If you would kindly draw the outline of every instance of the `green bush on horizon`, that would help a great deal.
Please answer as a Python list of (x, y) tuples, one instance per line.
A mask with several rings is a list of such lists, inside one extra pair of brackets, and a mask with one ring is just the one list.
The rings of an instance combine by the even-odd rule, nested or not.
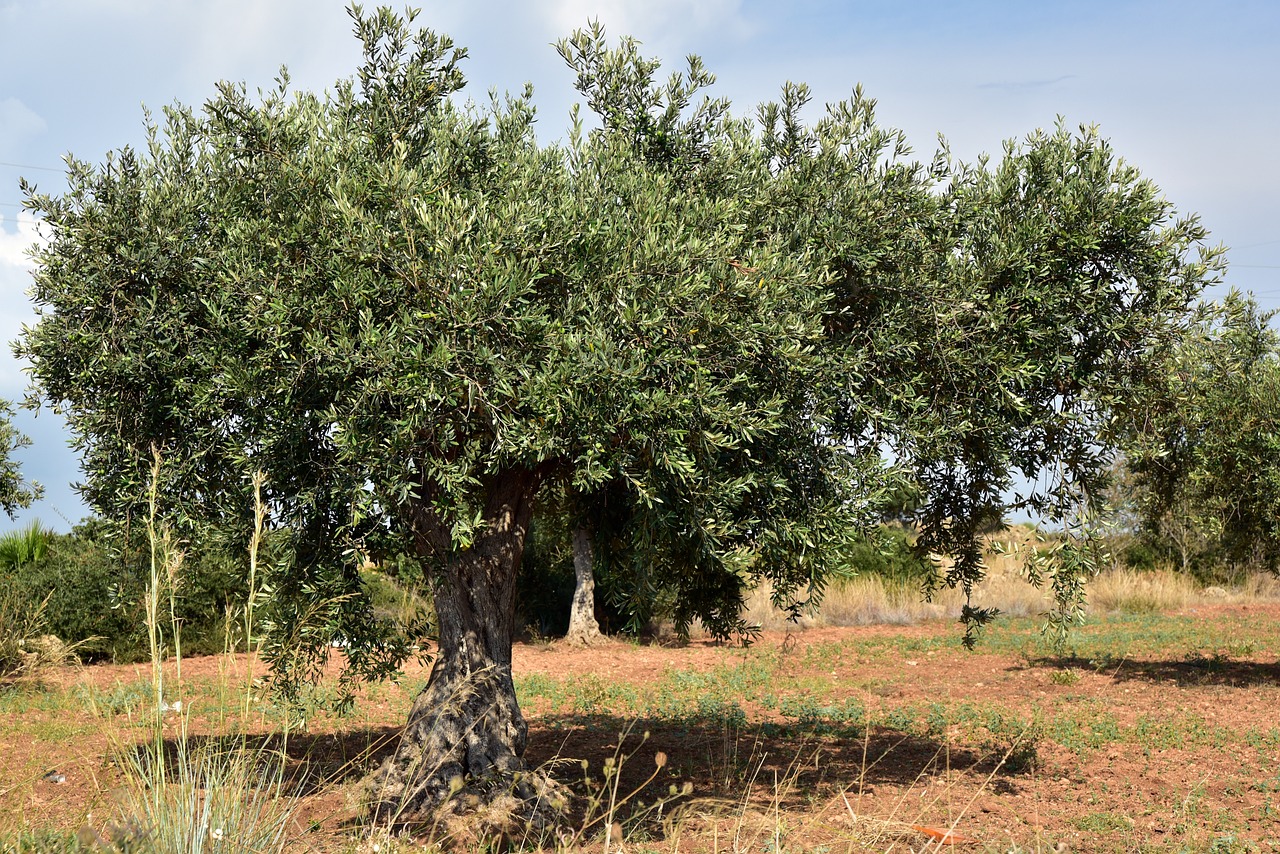
[[(149, 571), (149, 551), (137, 543), (121, 547), (111, 538), (104, 522), (95, 518), (75, 526), (70, 534), (50, 533), (44, 555), (11, 570), (4, 583), (17, 597), (38, 602), (49, 596), (44, 615), (44, 631), (69, 644), (85, 644), (78, 650), (82, 660), (130, 663), (145, 660), (149, 652), (141, 602)], [(234, 615), (240, 613), (247, 591), (242, 560), (212, 550), (187, 556), (176, 593), (176, 603), (184, 655), (213, 654), (227, 647), (228, 612), (233, 614), (233, 630), (240, 626)]]

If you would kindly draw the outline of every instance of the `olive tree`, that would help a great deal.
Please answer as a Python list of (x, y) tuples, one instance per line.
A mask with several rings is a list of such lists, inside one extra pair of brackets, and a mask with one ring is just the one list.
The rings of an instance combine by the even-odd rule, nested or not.
[(314, 673), (338, 635), (346, 640), (346, 679), (388, 676), (411, 651), (396, 628), (376, 621), (359, 586), (364, 555), (405, 551), (432, 581), (439, 631), (431, 677), (414, 704), (397, 751), (373, 777), (374, 813), (408, 819), (440, 806), (512, 794), (541, 815), (556, 795), (522, 763), (526, 732), (510, 674), (517, 570), (538, 496), (619, 496), (631, 599), (640, 608), (659, 589), (675, 590), (677, 625), (697, 619), (719, 636), (744, 630), (739, 608), (750, 585), (768, 580), (778, 603), (797, 609), (820, 592), (847, 530), (873, 526), (881, 502), (908, 482), (923, 488), (925, 544), (959, 556), (945, 582), (970, 587), (983, 572), (975, 531), (1003, 506), (1016, 474), (1055, 471), (1018, 500), (1060, 516), (1082, 503), (1105, 456), (1103, 430), (1118, 395), (1212, 272), (1213, 258), (1188, 256), (1204, 236), (1092, 133), (1057, 130), (1009, 147), (998, 165), (912, 161), (902, 133), (881, 128), (860, 89), (812, 123), (803, 117), (808, 91), (792, 84), (750, 118), (701, 93), (713, 80), (697, 59), (664, 81), (631, 39), (610, 47), (597, 27), (559, 45), (594, 122), (574, 117), (562, 144), (538, 141), (529, 90), (477, 107), (460, 102), (462, 50), (386, 10), (352, 10), (365, 59), (354, 77), (325, 94), (290, 93), (286, 76), (259, 99), (228, 83), (199, 111), (176, 105), (150, 125), (146, 151), (119, 150), (98, 166), (71, 159), (65, 195), (29, 195), (49, 234), (33, 277), (40, 318), (16, 347), (31, 362), (37, 398), (65, 412), (85, 461), (87, 500), (118, 519), (144, 513), (150, 487), (169, 522), (192, 537), (252, 527), (251, 472), (265, 473), (265, 500), (291, 558), (270, 567), (267, 651), (285, 688)]
[(1262, 312), (1252, 298), (1232, 291), (1221, 303), (1205, 303), (1182, 337), (1164, 352), (1164, 369), (1154, 374), (1134, 393), (1122, 445), (1140, 531), (1157, 543), (1167, 543), (1186, 571), (1198, 560), (1227, 562), (1280, 572), (1280, 335), (1269, 325), (1274, 313)]
[(26, 481), (22, 475), (20, 466), (14, 455), (19, 449), (30, 446), (30, 439), (15, 428), (12, 422), (14, 411), (12, 405), (7, 401), (0, 400), (0, 508), (12, 519), (18, 510), (28, 507), (42, 495), (42, 487), (38, 484)]
[[(955, 164), (944, 145), (930, 167), (938, 182), (904, 236), (874, 229), (886, 219), (868, 217), (876, 202), (860, 200), (832, 223), (828, 244), (839, 248), (825, 267), (843, 274), (834, 292), (833, 337), (851, 360), (845, 410), (855, 414), (843, 432), (881, 431), (924, 499), (917, 512), (923, 550), (955, 557), (946, 574), (934, 580), (970, 591), (983, 572), (980, 534), (1014, 508), (1027, 511), (1068, 534), (1067, 545), (1051, 568), (1057, 606), (1050, 618), (1066, 624), (1081, 615), (1084, 577), (1098, 566), (1092, 537), (1122, 421), (1135, 389), (1162, 366), (1159, 354), (1181, 336), (1189, 309), (1206, 283), (1217, 280), (1223, 251), (1204, 246), (1206, 232), (1195, 217), (1180, 217), (1154, 184), (1120, 159), (1092, 127), (1073, 134), (1061, 126), (1006, 145), (999, 163)], [(963, 615), (968, 643), (994, 612), (966, 605)], [(868, 422), (855, 417), (870, 403), (880, 407)]]

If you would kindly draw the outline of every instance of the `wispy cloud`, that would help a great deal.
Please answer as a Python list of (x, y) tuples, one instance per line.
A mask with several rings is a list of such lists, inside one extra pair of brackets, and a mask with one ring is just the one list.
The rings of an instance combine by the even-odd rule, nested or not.
[(46, 130), (47, 125), (44, 119), (19, 99), (12, 97), (0, 99), (0, 158), (11, 157), (21, 149), (21, 144), (33, 137), (37, 136)]

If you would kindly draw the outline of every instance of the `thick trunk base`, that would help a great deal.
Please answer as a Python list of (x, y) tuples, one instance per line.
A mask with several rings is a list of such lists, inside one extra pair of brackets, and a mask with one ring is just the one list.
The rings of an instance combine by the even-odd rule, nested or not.
[(503, 834), (556, 825), (566, 805), (564, 794), (543, 772), (528, 769), (522, 758), (527, 736), (526, 724), (516, 704), (509, 669), (494, 667), (464, 675), (443, 674), (439, 662), (428, 685), (416, 699), (396, 753), (387, 759), (369, 781), (370, 812), (375, 822), (393, 825), (449, 823), (451, 819), (464, 816), (480, 833)]

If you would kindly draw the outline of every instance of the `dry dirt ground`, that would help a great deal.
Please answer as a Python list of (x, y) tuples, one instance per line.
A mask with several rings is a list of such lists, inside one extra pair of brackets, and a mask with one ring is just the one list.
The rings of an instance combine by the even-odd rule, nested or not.
[[(530, 726), (529, 762), (550, 767), (578, 796), (577, 826), (588, 823), (587, 795), (599, 791), (606, 758), (623, 755), (620, 794), (655, 778), (617, 812), (625, 851), (934, 851), (950, 840), (976, 851), (1269, 851), (1280, 847), (1280, 604), (1204, 607), (1176, 614), (1104, 619), (1081, 631), (1066, 653), (1049, 652), (1031, 620), (995, 629), (975, 653), (964, 651), (954, 623), (769, 632), (748, 649), (699, 641), (675, 648), (615, 641), (586, 651), (554, 643), (520, 643), (514, 652), (517, 684)], [(0, 696), (0, 840), (23, 829), (99, 826), (115, 813), (120, 774), (114, 759), (147, 736), (149, 666), (99, 666), (57, 671), (39, 685), (9, 686)], [(300, 799), (293, 815), (297, 851), (373, 850), (359, 840), (360, 778), (386, 751), (426, 671), (413, 665), (399, 684), (368, 687), (345, 717), (322, 711), (323, 689), (302, 730), (296, 720), (287, 745)], [(259, 697), (245, 725), (229, 711), (244, 701), (245, 657), (210, 657), (181, 662), (185, 712), (166, 717), (165, 734), (176, 739), (184, 720), (193, 740), (234, 731), (278, 738), (287, 714)], [(608, 823), (592, 823), (582, 839), (599, 851)], [(693, 791), (656, 808), (654, 799), (687, 782)]]

